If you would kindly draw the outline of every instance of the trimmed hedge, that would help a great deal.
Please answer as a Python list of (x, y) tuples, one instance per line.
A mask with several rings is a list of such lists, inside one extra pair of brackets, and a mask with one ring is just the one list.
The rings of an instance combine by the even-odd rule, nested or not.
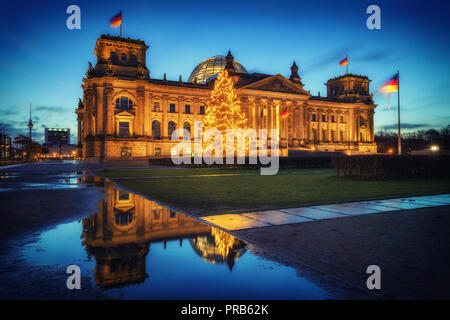
[[(279, 163), (280, 169), (299, 168), (331, 168), (331, 156), (320, 156), (318, 157), (279, 157)], [(222, 164), (216, 164), (210, 165), (205, 163), (199, 164), (194, 164), (193, 158), (191, 158), (191, 164), (182, 164), (181, 167), (188, 168), (219, 168), (242, 169), (258, 169), (261, 167), (266, 167), (265, 165), (257, 164), (249, 164), (249, 160), (247, 157), (245, 160), (245, 164), (236, 164), (237, 160), (234, 161), (235, 164), (226, 164), (226, 160), (224, 159)], [(177, 166), (172, 162), (171, 158), (149, 158), (149, 164), (152, 165)]]
[(450, 177), (450, 156), (446, 155), (430, 155), (418, 156), (404, 155), (398, 156), (376, 155), (367, 155), (365, 156), (338, 156), (332, 158), (332, 164), (336, 171), (337, 176), (344, 175), (342, 176), (357, 177), (363, 179), (386, 178), (404, 178), (427, 177)]

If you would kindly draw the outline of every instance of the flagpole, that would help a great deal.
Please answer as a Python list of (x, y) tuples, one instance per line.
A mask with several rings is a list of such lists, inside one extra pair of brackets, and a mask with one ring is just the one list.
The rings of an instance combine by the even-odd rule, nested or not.
[(348, 58), (348, 54), (346, 57), (347, 61), (346, 69), (346, 73), (348, 76), (348, 65), (349, 63)]
[(120, 11), (121, 20), (120, 29), (120, 37), (122, 37), (122, 23), (123, 25), (122, 11)]
[(401, 145), (401, 133), (400, 116), (400, 83), (399, 70), (397, 75), (398, 83), (398, 155), (400, 155), (402, 154)]

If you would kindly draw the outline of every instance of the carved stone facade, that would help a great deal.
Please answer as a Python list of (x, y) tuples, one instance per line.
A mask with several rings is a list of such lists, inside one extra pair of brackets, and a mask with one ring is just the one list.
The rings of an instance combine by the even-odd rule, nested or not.
[[(178, 142), (170, 142), (170, 134), (174, 129), (183, 128), (193, 132), (194, 121), (201, 121), (204, 115), (213, 81), (205, 84), (195, 82), (172, 81), (165, 79), (152, 79), (146, 65), (146, 52), (149, 47), (143, 41), (103, 35), (97, 41), (95, 50), (97, 65), (89, 68), (82, 85), (84, 95), (76, 110), (78, 117), (78, 148), (80, 157), (90, 160), (139, 159), (170, 156), (172, 147)], [(275, 75), (256, 73), (249, 74), (235, 69), (231, 52), (226, 58), (226, 68), (232, 77), (250, 126), (255, 129), (279, 129), (281, 154), (287, 155), (287, 150), (300, 150), (338, 151), (350, 154), (375, 153), (373, 113), (376, 106), (369, 92), (369, 80), (366, 76), (346, 75), (327, 81), (328, 97), (313, 96), (304, 89), (295, 61), (291, 69), (291, 75), (289, 79), (279, 74)], [(287, 116), (281, 117), (281, 112), (288, 110)]]

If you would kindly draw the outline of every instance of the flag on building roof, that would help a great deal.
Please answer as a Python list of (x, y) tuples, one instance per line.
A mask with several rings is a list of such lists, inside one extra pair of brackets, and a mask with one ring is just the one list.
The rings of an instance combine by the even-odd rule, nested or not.
[(345, 59), (341, 60), (339, 64), (341, 67), (347, 65), (348, 65), (348, 58), (346, 57)]
[(114, 28), (116, 28), (122, 24), (122, 14), (120, 11), (119, 13), (110, 19), (110, 26)]
[(281, 119), (282, 118), (283, 118), (287, 116), (288, 114), (288, 110), (286, 110), (284, 111), (280, 114)]
[(398, 92), (399, 84), (399, 82), (398, 73), (397, 73), (379, 89), (379, 92), (384, 93), (394, 92)]

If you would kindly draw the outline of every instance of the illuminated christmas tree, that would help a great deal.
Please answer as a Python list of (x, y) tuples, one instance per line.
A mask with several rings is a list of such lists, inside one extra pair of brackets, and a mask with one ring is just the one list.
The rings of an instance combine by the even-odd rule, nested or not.
[(234, 87), (232, 78), (228, 74), (227, 70), (223, 70), (218, 76), (214, 84), (214, 88), (210, 94), (210, 101), (206, 108), (206, 114), (202, 122), (202, 131), (205, 132), (206, 130), (215, 128), (221, 132), (224, 140), (223, 142), (225, 145), (225, 135), (227, 129), (247, 129), (247, 118), (245, 113), (242, 109)]
[(218, 76), (214, 84), (214, 88), (210, 94), (210, 101), (206, 109), (205, 116), (202, 124), (204, 130), (215, 128), (225, 134), (226, 129), (247, 129), (247, 119), (245, 113), (242, 111), (239, 99), (234, 88), (233, 81), (226, 70), (223, 70)]

